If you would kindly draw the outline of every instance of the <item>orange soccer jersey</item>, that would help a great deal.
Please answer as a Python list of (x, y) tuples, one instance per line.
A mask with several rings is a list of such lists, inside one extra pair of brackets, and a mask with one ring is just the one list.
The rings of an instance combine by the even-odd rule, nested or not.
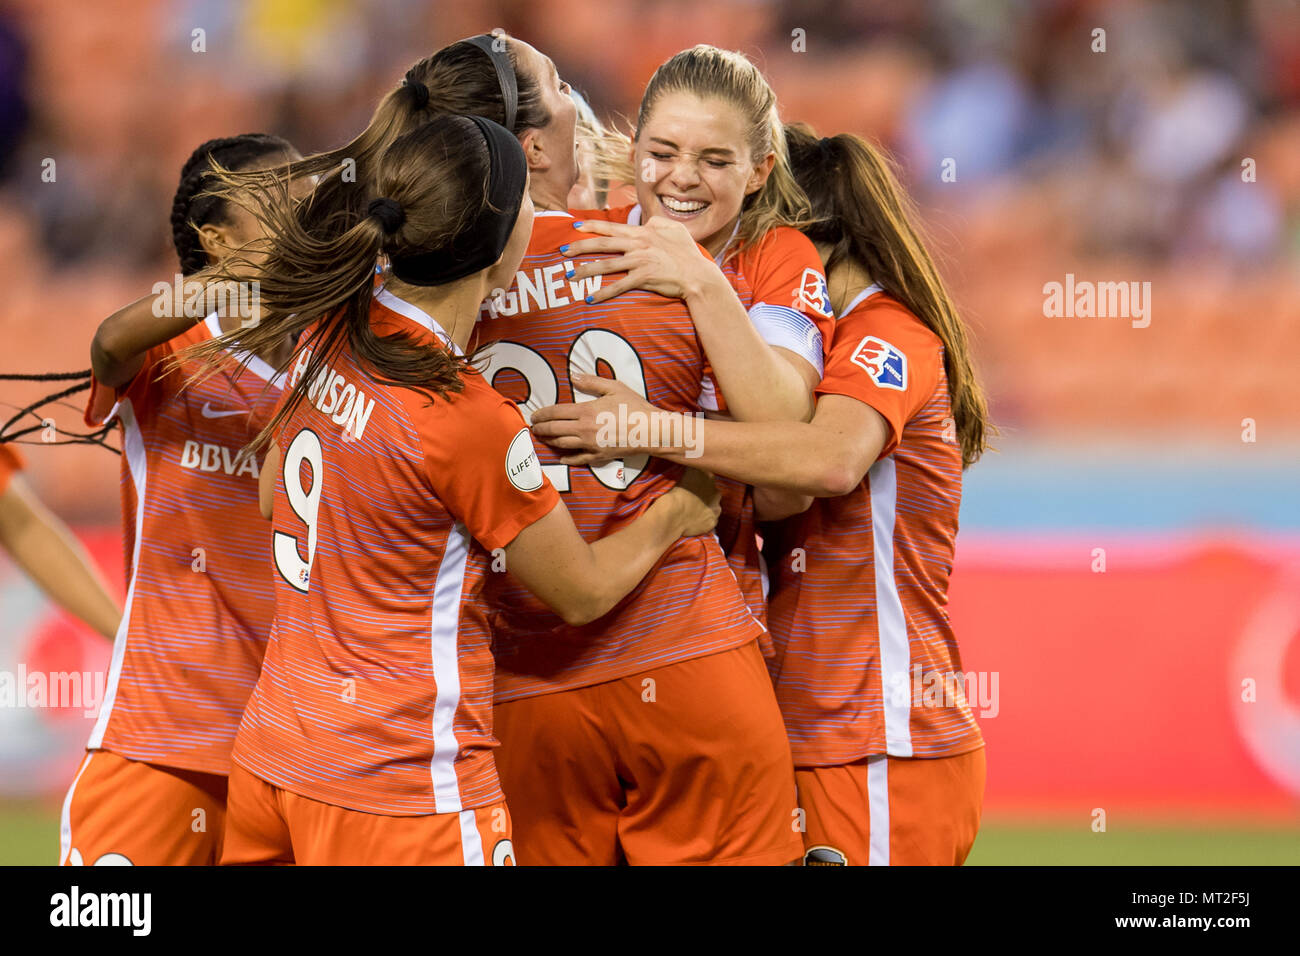
[[(736, 255), (718, 263), (762, 338), (771, 346), (785, 349), (799, 355), (821, 374), (834, 327), (834, 321), (820, 257), (811, 241), (796, 229), (779, 226)], [(766, 621), (766, 571), (757, 541), (752, 489), (741, 482), (719, 477), (722, 494), (722, 512), (716, 532), (753, 614), (761, 621)], [(702, 380), (701, 407), (709, 411), (726, 412), (726, 402), (709, 371)], [(635, 225), (641, 222), (640, 205), (607, 211), (609, 218)]]
[[(582, 300), (601, 286), (601, 278), (568, 282), (559, 246), (580, 238), (568, 212), (538, 212), (530, 244), (513, 284), (503, 297), (486, 303), (477, 335), (492, 346), (484, 361), (485, 377), (529, 413), (540, 406), (582, 398), (568, 384), (571, 374), (608, 372), (665, 410), (696, 412), (706, 365), (688, 309), (680, 302), (642, 291), (627, 292), (606, 303), (588, 305)], [(680, 539), (629, 596), (603, 618), (583, 627), (570, 627), (507, 575), (493, 575), (479, 611), (490, 619), (497, 665), (496, 699), (500, 702), (595, 684), (735, 648), (755, 639), (762, 630), (748, 609), (716, 538), (706, 535)], [(540, 446), (543, 470), (560, 490), (580, 532), (588, 541), (615, 532), (632, 521), (680, 478), (682, 467), (656, 458), (637, 456), (595, 468), (561, 466), (553, 449)]]
[(192, 386), (185, 383), (201, 366), (191, 360), (177, 369), (170, 360), (183, 348), (221, 334), (216, 314), (147, 353), (141, 370), (127, 387), (115, 391), (96, 382), (89, 399), (85, 421), (94, 427), (116, 419), (122, 427), (122, 499), (128, 587), (123, 617), (114, 643), (105, 695), (87, 747), (173, 768), (216, 774), (228, 774), (231, 747), (242, 710), (257, 678), (272, 618), (273, 599), (266, 528), (257, 507), (258, 460), (239, 456), (242, 448), (257, 434), (280, 396), (269, 365), (252, 356), (240, 371), (235, 365)]
[(857, 298), (838, 321), (819, 395), (845, 395), (871, 406), (888, 421), (890, 438), (860, 487), (846, 496), (815, 501), (809, 510), (780, 524), (769, 543), (775, 560), (769, 617), (776, 653), (772, 671), (797, 766), (836, 766), (881, 753), (896, 757), (945, 757), (982, 747), (982, 738), (964, 694), (961, 660), (946, 609), (948, 580), (953, 560), (962, 478), (961, 450), (953, 429), (941, 341), (900, 303), (873, 286)]
[[(420, 392), (378, 383), (345, 346), (333, 357), (277, 436), (283, 458), (274, 498), (275, 620), (262, 674), (248, 705), (233, 752), (235, 762), (269, 784), (316, 801), (367, 813), (408, 816), (461, 812), (497, 804), (503, 799), (492, 757), (493, 664), (487, 629), (463, 611), (476, 597), (492, 559), (487, 549), (504, 548), (524, 528), (553, 511), (560, 499), (538, 465), (530, 435), (517, 409), (476, 374), (462, 375), (463, 390), (433, 401)], [(401, 333), (426, 342), (448, 338), (431, 316), (381, 288), (370, 306), (372, 326), (378, 334)], [(290, 386), (303, 374), (314, 342), (308, 331), (290, 368)]]

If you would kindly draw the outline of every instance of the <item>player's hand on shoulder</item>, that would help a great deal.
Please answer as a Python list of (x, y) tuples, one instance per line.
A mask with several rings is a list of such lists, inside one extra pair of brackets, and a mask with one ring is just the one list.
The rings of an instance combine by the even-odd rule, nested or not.
[[(576, 223), (580, 233), (595, 233), (595, 238), (580, 239), (561, 247), (561, 252), (574, 259), (570, 279), (574, 281), (593, 276), (627, 272), (626, 277), (604, 285), (590, 296), (591, 303), (602, 302), (631, 289), (642, 289), (672, 298), (684, 298), (702, 288), (717, 270), (716, 265), (702, 251), (683, 224), (661, 217), (652, 217), (645, 225), (637, 226), (597, 220)], [(575, 261), (584, 255), (611, 254), (609, 258), (586, 261)]]

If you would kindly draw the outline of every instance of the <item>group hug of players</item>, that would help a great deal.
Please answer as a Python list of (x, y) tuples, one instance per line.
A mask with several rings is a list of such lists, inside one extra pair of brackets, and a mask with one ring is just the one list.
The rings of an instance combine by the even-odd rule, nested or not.
[[(222, 309), (197, 319), (146, 295), (102, 322), (93, 340), (88, 424), (120, 423), (128, 588), (101, 709), (62, 808), (62, 864), (960, 864), (978, 832), (985, 771), (982, 737), (960, 688), (961, 664), (946, 610), (963, 470), (984, 451), (988, 417), (961, 322), (909, 218), (907, 201), (882, 154), (859, 138), (781, 125), (772, 88), (743, 55), (700, 45), (668, 59), (648, 82), (631, 142), (603, 129), (541, 51), (500, 33), (454, 42), (412, 66), (351, 143), (307, 158), (275, 135), (247, 134), (204, 143), (184, 166), (171, 217), (182, 273), (211, 292), (257, 281), (258, 322)], [(918, 695), (937, 674), (954, 693)]]

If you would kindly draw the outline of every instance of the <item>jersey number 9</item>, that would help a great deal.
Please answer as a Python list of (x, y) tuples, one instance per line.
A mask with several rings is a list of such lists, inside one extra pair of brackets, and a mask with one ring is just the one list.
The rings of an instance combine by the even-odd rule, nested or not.
[[(317, 543), (317, 512), (323, 484), (322, 448), (319, 437), (308, 428), (297, 433), (284, 455), (282, 475), (287, 499), (295, 515), (305, 523), (307, 532), (306, 560), (301, 557), (299, 548), (300, 538), (277, 531), (273, 534), (273, 553), (276, 566), (283, 578), (293, 587), (304, 594), (308, 591), (311, 568)], [(311, 469), (310, 488), (303, 488), (302, 462), (309, 464)]]

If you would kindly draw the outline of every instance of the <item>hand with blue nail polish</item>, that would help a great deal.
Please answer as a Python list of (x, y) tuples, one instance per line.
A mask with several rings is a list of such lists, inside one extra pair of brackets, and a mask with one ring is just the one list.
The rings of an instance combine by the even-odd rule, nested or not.
[(731, 289), (728, 281), (714, 261), (694, 240), (683, 224), (660, 217), (654, 217), (645, 224), (636, 226), (599, 219), (571, 224), (576, 228), (584, 226), (587, 237), (573, 240), (560, 247), (561, 253), (575, 262), (568, 266), (576, 271), (567, 277), (571, 280), (580, 266), (588, 278), (624, 273), (623, 277), (604, 283), (584, 300), (589, 304), (604, 302), (628, 290), (637, 288), (674, 298), (698, 297), (703, 290), (713, 287)]

